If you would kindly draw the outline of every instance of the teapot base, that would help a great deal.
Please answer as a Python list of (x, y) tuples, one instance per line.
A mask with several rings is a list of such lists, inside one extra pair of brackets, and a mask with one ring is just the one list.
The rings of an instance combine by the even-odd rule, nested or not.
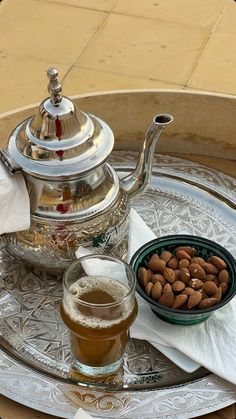
[(111, 229), (105, 234), (95, 237), (94, 242), (90, 242), (87, 244), (72, 240), (70, 235), (68, 235), (68, 240), (64, 237), (64, 241), (60, 243), (59, 247), (55, 246), (55, 242), (50, 241), (46, 243), (45, 240), (41, 242), (30, 242), (23, 239), (22, 233), (3, 235), (3, 241), (5, 245), (5, 250), (10, 256), (27, 265), (39, 268), (46, 271), (62, 272), (77, 258), (75, 253), (79, 246), (83, 246), (84, 247), (93, 253), (104, 253), (125, 259), (127, 254), (128, 230), (128, 216), (122, 224)]

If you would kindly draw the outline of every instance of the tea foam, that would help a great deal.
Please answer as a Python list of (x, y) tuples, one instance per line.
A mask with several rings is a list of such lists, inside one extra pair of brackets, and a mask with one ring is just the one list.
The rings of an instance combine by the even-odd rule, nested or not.
[[(128, 298), (124, 301), (121, 300), (128, 294), (129, 290), (125, 285), (111, 278), (98, 276), (86, 276), (81, 278), (71, 285), (67, 294), (63, 299), (63, 306), (64, 310), (71, 319), (85, 327), (96, 328), (108, 328), (125, 320), (131, 313), (133, 309), (133, 303), (130, 308), (130, 299)], [(88, 306), (89, 304), (83, 301), (79, 300), (82, 295), (95, 290), (103, 291), (110, 295), (114, 299), (114, 303), (111, 303), (111, 307), (120, 307), (121, 311), (118, 318), (109, 320), (105, 320), (97, 317), (91, 317), (80, 312), (78, 306), (81, 302), (81, 305)], [(101, 307), (105, 307), (107, 306), (98, 302), (95, 306)]]

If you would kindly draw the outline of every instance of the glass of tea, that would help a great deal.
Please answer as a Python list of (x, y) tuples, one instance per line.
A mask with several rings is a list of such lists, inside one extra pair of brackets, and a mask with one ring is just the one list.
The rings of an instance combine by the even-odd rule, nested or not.
[(135, 290), (136, 282), (135, 275), (131, 267), (125, 262), (119, 259), (105, 255), (89, 255), (80, 258), (71, 264), (64, 274), (63, 283), (63, 295), (61, 307), (61, 317), (70, 331), (71, 339), (71, 349), (74, 368), (84, 375), (96, 377), (110, 374), (114, 372), (121, 366), (128, 337), (129, 328), (136, 318), (137, 312), (137, 304), (135, 298)]

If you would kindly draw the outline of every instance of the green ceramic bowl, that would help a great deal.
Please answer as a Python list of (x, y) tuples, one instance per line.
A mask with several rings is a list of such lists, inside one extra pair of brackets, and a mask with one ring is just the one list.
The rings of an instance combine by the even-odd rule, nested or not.
[[(205, 238), (189, 235), (171, 235), (152, 240), (141, 247), (133, 256), (130, 263), (137, 277), (137, 291), (147, 302), (158, 317), (167, 322), (179, 325), (191, 325), (199, 323), (205, 320), (213, 313), (225, 305), (233, 298), (236, 293), (236, 263), (234, 257), (224, 248), (218, 244)], [(161, 305), (145, 293), (139, 281), (137, 273), (139, 268), (143, 266), (146, 267), (153, 253), (161, 254), (165, 250), (172, 252), (177, 246), (188, 246), (186, 245), (194, 247), (197, 251), (196, 256), (199, 256), (205, 259), (213, 255), (219, 256), (221, 258), (226, 262), (229, 275), (228, 289), (220, 302), (209, 308), (205, 309), (173, 309)]]

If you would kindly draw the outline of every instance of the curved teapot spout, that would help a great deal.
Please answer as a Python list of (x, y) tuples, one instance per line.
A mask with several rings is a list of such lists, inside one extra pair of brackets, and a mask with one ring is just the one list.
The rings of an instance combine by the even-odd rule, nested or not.
[(146, 132), (144, 140), (143, 145), (142, 151), (140, 153), (138, 162), (133, 172), (121, 180), (121, 184), (131, 198), (138, 195), (143, 192), (148, 185), (150, 181), (152, 170), (152, 165), (155, 148), (158, 139), (166, 126), (172, 122), (174, 118), (168, 114), (159, 114), (154, 117)]

